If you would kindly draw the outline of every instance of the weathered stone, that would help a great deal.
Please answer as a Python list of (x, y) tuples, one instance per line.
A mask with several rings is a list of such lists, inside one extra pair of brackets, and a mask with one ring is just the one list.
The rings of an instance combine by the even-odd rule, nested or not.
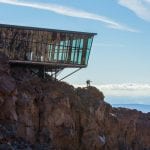
[(1, 96), (0, 99), (0, 107), (4, 102), (4, 100)]
[(14, 150), (12, 146), (8, 144), (0, 144), (0, 150)]

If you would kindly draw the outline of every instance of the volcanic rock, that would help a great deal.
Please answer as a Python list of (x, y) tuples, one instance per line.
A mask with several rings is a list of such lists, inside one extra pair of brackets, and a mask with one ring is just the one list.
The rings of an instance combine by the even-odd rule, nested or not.
[(104, 101), (104, 97), (103, 93), (94, 87), (82, 88), (75, 88), (67, 83), (43, 79), (33, 75), (30, 70), (22, 68), (13, 68), (9, 66), (8, 59), (7, 57), (0, 53), (0, 149), (20, 150), (20, 149), (29, 150), (35, 149), (42, 150), (116, 150), (150, 150), (150, 113), (145, 114), (139, 111), (122, 108), (112, 108), (112, 106)]

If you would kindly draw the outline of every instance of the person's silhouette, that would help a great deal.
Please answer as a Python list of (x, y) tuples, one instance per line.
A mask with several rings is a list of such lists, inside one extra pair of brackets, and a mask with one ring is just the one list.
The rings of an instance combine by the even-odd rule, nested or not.
[(91, 86), (90, 85), (91, 81), (89, 80), (86, 81), (87, 87)]

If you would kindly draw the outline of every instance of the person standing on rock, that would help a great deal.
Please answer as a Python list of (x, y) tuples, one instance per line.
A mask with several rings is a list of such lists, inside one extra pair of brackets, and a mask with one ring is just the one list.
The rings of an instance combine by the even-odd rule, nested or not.
[(90, 83), (93, 81), (88, 80), (86, 81), (87, 87), (90, 87)]

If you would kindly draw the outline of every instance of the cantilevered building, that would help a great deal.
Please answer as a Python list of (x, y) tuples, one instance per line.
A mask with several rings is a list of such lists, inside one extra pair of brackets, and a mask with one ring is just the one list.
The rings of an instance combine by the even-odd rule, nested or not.
[(43, 75), (47, 72), (54, 72), (55, 75), (61, 70), (65, 68), (83, 68), (87, 66), (92, 45), (93, 37), (97, 34), (93, 33), (80, 32), (72, 31), (60, 30), (40, 28), (31, 27), (19, 26), (0, 24), (0, 51), (4, 52), (9, 58), (9, 61), (12, 66), (17, 66), (26, 67), (38, 70), (39, 73)]

